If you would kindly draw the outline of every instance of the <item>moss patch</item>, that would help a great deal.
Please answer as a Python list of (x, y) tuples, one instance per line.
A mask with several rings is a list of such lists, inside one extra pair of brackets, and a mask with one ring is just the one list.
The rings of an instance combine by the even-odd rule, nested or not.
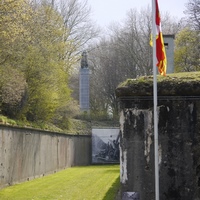
[[(178, 73), (170, 74), (165, 77), (161, 76), (157, 76), (158, 95), (163, 96), (196, 96), (200, 95), (200, 72), (189, 72), (187, 73)], [(130, 96), (152, 96), (153, 94), (153, 76), (146, 76), (142, 77), (138, 77), (137, 79), (129, 79), (122, 83), (117, 87), (116, 92), (117, 97)]]

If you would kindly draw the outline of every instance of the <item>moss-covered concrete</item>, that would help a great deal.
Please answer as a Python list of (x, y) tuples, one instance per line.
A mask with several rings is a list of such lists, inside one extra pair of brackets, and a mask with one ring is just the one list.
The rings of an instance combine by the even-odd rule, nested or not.
[[(157, 81), (158, 95), (161, 96), (196, 96), (200, 95), (200, 72), (189, 72), (185, 73), (178, 73), (170, 74), (164, 77), (165, 76), (157, 76)], [(117, 87), (116, 92), (117, 97), (132, 96), (152, 96), (153, 94), (153, 76), (143, 76), (145, 77), (140, 77), (136, 79), (128, 79)]]
[[(157, 109), (158, 113), (158, 143), (159, 149), (158, 154), (159, 162), (160, 200), (195, 200), (200, 199), (200, 72), (170, 74), (165, 77), (157, 76), (158, 84), (158, 105)], [(119, 99), (120, 113), (120, 161), (121, 175), (120, 179), (121, 183), (121, 194), (127, 191), (138, 192), (141, 199), (155, 200), (155, 191), (154, 156), (154, 117), (153, 112), (154, 108), (153, 101), (153, 77), (148, 76), (146, 77), (140, 77), (136, 79), (130, 79), (119, 85), (116, 90), (116, 94)]]

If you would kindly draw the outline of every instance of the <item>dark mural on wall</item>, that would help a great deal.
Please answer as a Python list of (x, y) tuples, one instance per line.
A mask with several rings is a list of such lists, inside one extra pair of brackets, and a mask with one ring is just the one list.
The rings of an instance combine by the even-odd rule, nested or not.
[(92, 163), (119, 163), (119, 129), (117, 128), (112, 128), (110, 129), (107, 128), (103, 129), (92, 129)]

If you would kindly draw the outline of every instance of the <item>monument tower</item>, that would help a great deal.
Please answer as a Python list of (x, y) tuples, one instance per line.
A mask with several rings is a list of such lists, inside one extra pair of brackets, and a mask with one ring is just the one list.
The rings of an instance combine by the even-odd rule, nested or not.
[(79, 80), (79, 102), (81, 111), (85, 111), (88, 112), (90, 108), (89, 99), (89, 71), (87, 59), (87, 55), (86, 51), (83, 51), (81, 61), (80, 75)]

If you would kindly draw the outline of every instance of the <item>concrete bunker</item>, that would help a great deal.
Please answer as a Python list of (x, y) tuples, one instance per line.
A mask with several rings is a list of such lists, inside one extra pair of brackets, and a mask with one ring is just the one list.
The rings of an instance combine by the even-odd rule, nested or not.
[[(159, 162), (160, 196), (160, 200), (195, 200), (200, 199), (200, 118), (200, 73), (196, 72), (189, 73), (171, 74), (166, 77), (162, 77), (158, 76), (158, 123), (159, 145)], [(125, 192), (138, 192), (141, 200), (151, 200), (155, 199), (154, 172), (154, 142), (153, 119), (153, 77), (140, 77), (140, 78), (128, 80), (120, 85), (116, 90), (116, 94), (119, 100), (120, 112), (120, 148), (121, 152), (120, 159), (120, 169), (121, 195)]]

